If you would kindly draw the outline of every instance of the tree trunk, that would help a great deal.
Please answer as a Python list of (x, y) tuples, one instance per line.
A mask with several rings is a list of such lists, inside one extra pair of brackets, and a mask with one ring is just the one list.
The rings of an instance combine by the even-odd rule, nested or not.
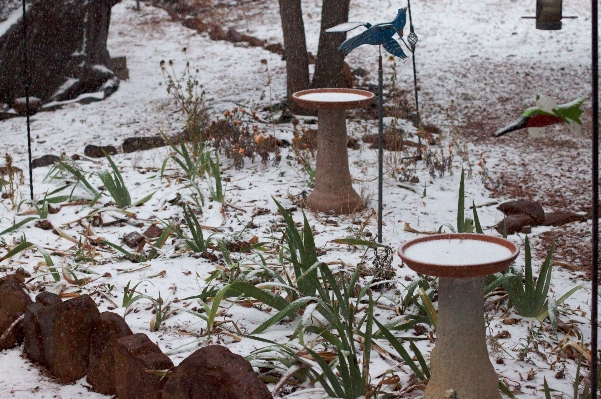
[(310, 85), (306, 42), (303, 18), (302, 15), (301, 0), (279, 0), (280, 11), (283, 31), (287, 77), (287, 99), (290, 110), (294, 113), (305, 113), (308, 111), (295, 104), (292, 100), (292, 94), (298, 91), (308, 89)]
[(324, 88), (329, 87), (342, 88), (349, 87), (348, 79), (346, 79), (343, 72), (344, 60), (343, 56), (337, 49), (345, 39), (345, 35), (340, 33), (326, 33), (325, 30), (342, 23), (348, 22), (349, 8), (350, 0), (323, 0), (321, 27), (315, 72), (313, 77), (312, 86), (316, 88)]

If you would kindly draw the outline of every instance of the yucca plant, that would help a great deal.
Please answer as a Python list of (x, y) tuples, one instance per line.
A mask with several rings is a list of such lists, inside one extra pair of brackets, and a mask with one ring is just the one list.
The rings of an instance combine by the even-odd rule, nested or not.
[(113, 173), (102, 171), (97, 173), (99, 177), (115, 202), (118, 208), (126, 208), (132, 205), (131, 197), (129, 191), (126, 186), (123, 178), (118, 168), (109, 155), (105, 154), (108, 161), (112, 169)]
[(306, 217), (303, 212), (303, 226), (302, 231), (298, 231), (295, 223), (291, 216), (275, 198), (273, 199), (286, 223), (286, 229), (284, 234), (287, 256), (282, 252), (280, 257), (293, 265), (294, 272), (296, 279), (296, 284), (287, 276), (289, 284), (293, 285), (298, 290), (298, 294), (294, 292), (290, 292), (294, 300), (299, 296), (314, 296), (320, 286), (317, 274), (316, 267), (318, 260), (313, 234)]
[(224, 192), (220, 170), (219, 159), (218, 155), (216, 155), (216, 162), (209, 158), (209, 168), (213, 177), (215, 181), (215, 185), (212, 184), (211, 179), (208, 172), (205, 172), (211, 198), (216, 202), (223, 203), (225, 199)]
[(460, 182), (457, 211), (456, 229), (449, 223), (443, 225), (439, 227), (438, 232), (442, 234), (442, 228), (446, 226), (454, 233), (471, 233), (475, 232), (483, 235), (483, 232), (477, 212), (476, 206), (474, 201), (472, 202), (473, 218), (465, 218), (465, 176), (464, 171), (462, 168)]
[(517, 313), (522, 316), (536, 318), (542, 321), (548, 316), (552, 316), (557, 313), (555, 309), (582, 286), (574, 287), (561, 297), (555, 301), (548, 301), (548, 295), (551, 279), (552, 267), (551, 263), (554, 250), (554, 243), (550, 248), (545, 260), (542, 265), (535, 283), (533, 278), (532, 263), (532, 256), (528, 237), (526, 235), (525, 244), (525, 256), (524, 277), (520, 272), (509, 277), (502, 283)]
[(192, 237), (190, 238), (184, 234), (182, 230), (178, 228), (176, 231), (179, 237), (185, 241), (187, 246), (195, 253), (202, 253), (207, 251), (210, 243), (211, 236), (205, 239), (202, 231), (202, 227), (199, 222), (195, 214), (189, 205), (184, 205), (184, 216)]
[[(99, 191), (94, 188), (87, 179), (83, 171), (74, 162), (73, 165), (63, 161), (58, 161), (49, 172), (45, 179), (63, 181), (65, 184), (47, 195), (51, 195), (61, 191), (71, 186), (71, 192), (67, 195), (46, 198), (49, 203), (57, 203), (74, 199), (90, 200), (90, 206), (93, 206), (97, 202), (101, 195)], [(79, 187), (89, 195), (82, 197), (73, 197), (74, 192), (77, 187)]]
[(194, 182), (199, 173), (201, 176), (210, 166), (210, 151), (205, 150), (204, 143), (200, 142), (196, 152), (198, 155), (189, 152), (187, 147), (183, 140), (180, 140), (178, 147), (161, 131), (162, 136), (175, 154), (168, 157), (163, 161), (161, 172), (161, 176), (163, 176), (167, 164), (169, 160), (172, 160), (183, 169), (189, 181)]

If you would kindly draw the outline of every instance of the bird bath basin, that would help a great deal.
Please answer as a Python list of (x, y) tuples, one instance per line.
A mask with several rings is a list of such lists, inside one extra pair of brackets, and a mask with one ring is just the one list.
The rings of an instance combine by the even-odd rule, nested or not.
[(300, 91), (293, 94), (293, 100), (299, 105), (305, 108), (318, 110), (317, 158), (316, 165), (315, 188), (306, 201), (308, 208), (317, 211), (330, 211), (347, 214), (361, 208), (363, 204), (360, 197), (353, 188), (348, 163), (346, 121), (345, 110), (365, 107), (373, 101), (374, 97), (373, 93), (361, 90), (349, 89), (316, 89)]
[(398, 253), (402, 260), (413, 270), (420, 273), (439, 277), (437, 341), (431, 356), (431, 377), (425, 391), (424, 399), (445, 399), (448, 389), (453, 389), (461, 399), (501, 399), (498, 387), (498, 377), (490, 361), (486, 344), (486, 330), (484, 316), (484, 292), (485, 276), (504, 270), (513, 262), (519, 253), (518, 247), (506, 239), (478, 234), (441, 234), (414, 239), (400, 246)]

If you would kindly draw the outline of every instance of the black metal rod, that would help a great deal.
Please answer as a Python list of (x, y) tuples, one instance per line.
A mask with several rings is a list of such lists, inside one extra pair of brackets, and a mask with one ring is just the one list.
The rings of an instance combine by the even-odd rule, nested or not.
[(23, 15), (23, 31), (24, 75), (24, 85), (26, 104), (26, 117), (27, 133), (28, 155), (29, 176), (30, 198), (33, 202), (33, 184), (32, 161), (31, 136), (30, 125), (29, 89), (30, 82), (29, 79), (27, 49), (27, 40), (26, 8), (25, 0), (22, 1)]
[[(421, 121), (419, 109), (418, 92), (417, 76), (415, 56), (415, 45), (410, 48), (412, 55), (413, 72), (414, 84), (414, 88), (416, 108), (416, 112), (418, 120), (418, 127), (421, 127)], [(408, 0), (408, 7), (410, 23), (410, 32), (414, 32), (414, 29), (412, 21), (412, 15), (410, 3), (410, 0)], [(419, 143), (421, 148), (421, 137), (418, 136)]]
[(593, 127), (592, 148), (592, 269), (591, 274), (592, 278), (591, 301), (591, 362), (590, 379), (592, 399), (597, 399), (598, 349), (597, 341), (598, 333), (598, 270), (599, 250), (598, 246), (599, 240), (599, 186), (598, 182), (599, 178), (599, 119), (598, 54), (598, 0), (592, 0), (592, 113), (592, 123)]
[(379, 85), (378, 89), (379, 91), (378, 109), (379, 119), (379, 136), (378, 140), (379, 146), (378, 171), (378, 242), (381, 243), (383, 239), (382, 234), (383, 202), (383, 77), (382, 56), (380, 52), (378, 62), (379, 60), (379, 67), (378, 71)]

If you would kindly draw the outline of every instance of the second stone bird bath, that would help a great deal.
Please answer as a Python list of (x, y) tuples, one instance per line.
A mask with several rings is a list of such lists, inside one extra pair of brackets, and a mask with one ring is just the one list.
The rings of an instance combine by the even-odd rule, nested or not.
[(486, 329), (484, 317), (484, 294), (485, 276), (504, 270), (515, 260), (519, 253), (517, 246), (507, 239), (478, 234), (439, 234), (415, 239), (401, 245), (398, 252), (400, 257), (410, 268), (419, 273), (439, 277), (438, 290), (438, 322), (436, 334), (436, 345), (431, 355), (431, 377), (425, 391), (424, 399), (443, 399), (448, 397), (448, 390), (454, 390), (460, 399), (501, 399), (498, 386), (498, 377), (489, 358), (486, 341)]

